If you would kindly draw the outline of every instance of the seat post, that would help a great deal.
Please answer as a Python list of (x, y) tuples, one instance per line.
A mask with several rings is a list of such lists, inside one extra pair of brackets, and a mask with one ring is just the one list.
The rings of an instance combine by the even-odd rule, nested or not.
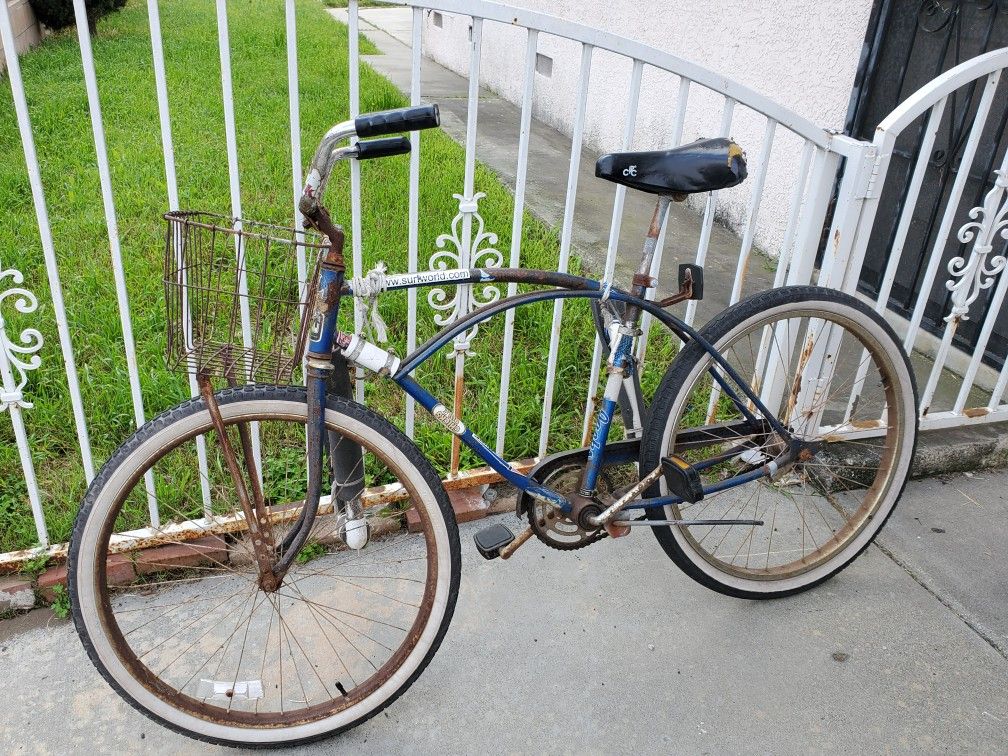
[[(650, 272), (660, 231), (666, 217), (671, 199), (668, 195), (659, 195), (648, 231), (644, 241), (639, 269), (634, 277), (630, 293), (635, 296), (641, 298), (645, 297), (647, 289), (654, 285)], [(628, 305), (626, 310), (625, 317), (627, 324), (635, 326), (640, 316), (640, 308)]]

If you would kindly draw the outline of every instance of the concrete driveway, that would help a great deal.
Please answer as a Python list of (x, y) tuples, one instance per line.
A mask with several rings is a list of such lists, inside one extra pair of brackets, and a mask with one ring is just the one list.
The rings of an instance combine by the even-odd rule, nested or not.
[[(440, 652), (418, 682), (385, 713), (344, 736), (301, 750), (316, 753), (630, 753), (796, 753), (821, 752), (1008, 753), (1008, 590), (1004, 565), (1008, 472), (986, 472), (913, 482), (881, 539), (840, 576), (808, 594), (766, 604), (733, 599), (707, 591), (676, 570), (647, 531), (571, 554), (550, 551), (533, 540), (509, 562), (483, 562), (472, 547), (471, 535), (482, 523), (463, 525), (463, 585), (455, 618)], [(6, 698), (0, 725), (0, 751), (5, 753), (146, 752), (198, 753), (219, 750), (171, 733), (140, 716), (118, 698), (90, 666), (69, 623), (41, 610), (0, 624), (0, 687)]]

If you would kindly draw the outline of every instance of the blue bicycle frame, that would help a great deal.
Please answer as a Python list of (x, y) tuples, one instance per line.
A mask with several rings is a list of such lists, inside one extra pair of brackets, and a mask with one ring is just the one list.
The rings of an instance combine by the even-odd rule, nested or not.
[[(449, 325), (402, 360), (362, 338), (336, 330), (337, 306), (317, 314), (310, 336), (309, 359), (329, 356), (334, 345), (341, 349), (348, 362), (388, 376), (505, 480), (533, 497), (544, 500), (569, 513), (572, 503), (564, 496), (513, 469), (434, 396), (415, 381), (411, 374), (434, 354), (467, 329), (509, 309), (540, 301), (573, 298), (600, 299), (605, 297), (649, 313), (685, 342), (694, 341), (709, 353), (719, 369), (708, 372), (753, 428), (762, 427), (764, 422), (785, 439), (792, 439), (788, 429), (767, 409), (749, 385), (697, 331), (655, 303), (614, 287), (604, 292), (601, 282), (584, 277), (539, 270), (501, 268), (437, 271), (386, 276), (385, 286), (388, 290), (475, 283), (521, 283), (557, 287), (510, 296), (479, 309)], [(594, 421), (585, 474), (586, 488), (592, 489), (605, 460), (606, 444), (616, 406), (616, 397), (608, 389)], [(632, 353), (633, 335), (620, 332), (611, 345), (610, 364), (617, 371), (634, 368)], [(772, 462), (757, 469), (703, 488), (706, 495), (773, 474), (778, 465)], [(631, 501), (625, 508), (652, 508), (682, 502), (677, 496), (662, 496)], [(342, 284), (342, 272), (322, 270), (319, 291)], [(341, 286), (341, 293), (355, 295), (351, 286)], [(324, 381), (323, 375), (309, 376), (309, 381)], [(743, 399), (732, 384), (742, 389)]]

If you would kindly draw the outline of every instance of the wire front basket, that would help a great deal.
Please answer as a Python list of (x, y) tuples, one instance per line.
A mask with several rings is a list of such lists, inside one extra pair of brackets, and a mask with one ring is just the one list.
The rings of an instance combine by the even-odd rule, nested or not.
[(303, 354), (311, 311), (317, 286), (319, 252), (325, 248), (323, 238), (314, 233), (194, 211), (179, 211), (166, 214), (167, 234), (164, 262), (164, 276), (167, 316), (166, 361), (170, 369), (228, 378), (238, 382), (253, 381), (288, 383)]

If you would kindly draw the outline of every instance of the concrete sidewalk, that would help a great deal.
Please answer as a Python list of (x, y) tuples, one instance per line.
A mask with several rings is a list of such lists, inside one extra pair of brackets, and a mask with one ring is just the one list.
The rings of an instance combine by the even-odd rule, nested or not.
[[(456, 615), (441, 650), (415, 685), (384, 714), (339, 738), (298, 751), (309, 753), (574, 753), (902, 752), (1008, 753), (1008, 586), (1003, 559), (1008, 513), (1008, 470), (913, 482), (881, 538), (846, 571), (818, 589), (789, 599), (761, 603), (731, 599), (706, 590), (676, 570), (647, 531), (570, 554), (552, 551), (533, 540), (509, 562), (484, 562), (475, 552), (470, 538), (481, 523), (462, 526), (463, 579)], [(91, 667), (69, 622), (55, 620), (47, 609), (0, 624), (0, 690), (6, 691), (5, 715), (0, 722), (0, 753), (157, 752), (197, 753), (218, 750), (173, 734), (145, 719), (119, 699)]]

